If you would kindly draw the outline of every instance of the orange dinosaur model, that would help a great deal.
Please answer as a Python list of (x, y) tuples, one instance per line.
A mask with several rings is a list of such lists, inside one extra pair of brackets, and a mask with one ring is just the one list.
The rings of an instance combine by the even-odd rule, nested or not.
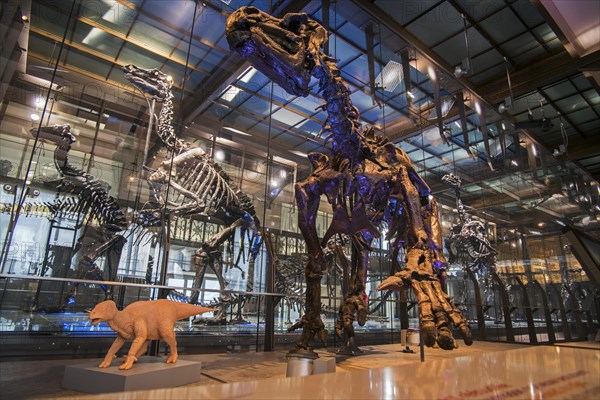
[(108, 300), (98, 304), (89, 314), (89, 318), (94, 326), (105, 321), (118, 335), (108, 351), (99, 368), (106, 368), (110, 366), (115, 355), (129, 338), (134, 340), (123, 364), (118, 369), (126, 370), (130, 369), (140, 356), (146, 352), (150, 340), (164, 340), (168, 345), (171, 351), (165, 363), (176, 363), (178, 356), (174, 328), (176, 321), (192, 316), (216, 310), (204, 307), (162, 299), (154, 301), (140, 301), (132, 303), (121, 311), (118, 310), (114, 301)]

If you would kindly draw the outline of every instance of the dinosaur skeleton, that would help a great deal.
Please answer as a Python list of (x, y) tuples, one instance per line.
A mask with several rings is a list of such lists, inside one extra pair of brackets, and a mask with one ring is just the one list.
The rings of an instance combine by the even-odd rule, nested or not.
[[(69, 163), (68, 158), (68, 153), (76, 139), (70, 132), (70, 124), (41, 127), (39, 131), (35, 128), (30, 130), (30, 134), (34, 136), (38, 135), (39, 139), (56, 145), (54, 156), (55, 165), (60, 174), (57, 188), (59, 192), (77, 197), (68, 196), (58, 200), (54, 204), (46, 203), (41, 206), (33, 206), (24, 208), (27, 214), (31, 208), (37, 212), (45, 213), (44, 207), (48, 208), (53, 216), (66, 216), (83, 215), (84, 217), (76, 228), (80, 228), (87, 219), (87, 225), (93, 220), (97, 225), (96, 234), (92, 243), (84, 249), (76, 267), (76, 279), (88, 278), (102, 280), (103, 274), (96, 264), (96, 259), (105, 254), (108, 270), (108, 280), (115, 280), (120, 253), (126, 240), (119, 232), (124, 231), (127, 227), (126, 219), (115, 199), (108, 194), (104, 184), (89, 174)], [(79, 284), (75, 284), (71, 289), (62, 308), (75, 299)], [(105, 293), (105, 299), (112, 299), (113, 295), (112, 290), (101, 285)], [(81, 237), (73, 253), (78, 252), (82, 246)]]
[[(231, 238), (238, 227), (242, 230), (241, 240), (252, 231), (250, 250), (252, 260), (258, 253), (260, 242), (257, 232), (260, 227), (251, 199), (243, 193), (223, 169), (216, 163), (201, 149), (176, 137), (173, 125), (173, 107), (172, 78), (157, 69), (146, 69), (127, 64), (123, 69), (126, 79), (145, 94), (163, 103), (157, 119), (157, 133), (167, 149), (174, 154), (172, 158), (161, 162), (157, 169), (147, 178), (149, 185), (161, 207), (158, 212), (166, 207), (170, 216), (179, 217), (197, 215), (213, 216), (223, 221), (226, 227), (208, 240), (200, 249), (196, 250), (193, 260), (196, 271), (194, 287), (200, 287), (207, 268), (211, 267), (217, 276), (222, 289), (225, 289), (226, 282), (222, 275), (221, 261), (214, 256), (219, 253), (219, 247), (224, 241)], [(224, 317), (225, 310), (221, 309), (216, 318)], [(171, 197), (167, 198), (168, 189), (173, 189)]]
[[(65, 219), (76, 219), (80, 212), (80, 207), (81, 209), (79, 198), (71, 196), (58, 197), (55, 202), (45, 202), (40, 201), (36, 202), (30, 202), (24, 203), (20, 209), (21, 216), (26, 217), (48, 218), (51, 221), (64, 218)], [(13, 211), (14, 205), (11, 203), (0, 203), (0, 213), (9, 214)]]
[(445, 239), (445, 246), (449, 253), (449, 257), (448, 262), (459, 262), (475, 273), (481, 272), (484, 273), (490, 270), (495, 270), (497, 252), (492, 246), (487, 237), (487, 232), (484, 223), (478, 220), (474, 220), (466, 211), (460, 197), (460, 193), (461, 181), (459, 177), (453, 174), (447, 174), (442, 177), (442, 181), (454, 189), (458, 214), (460, 219), (459, 223), (451, 227), (451, 233), (450, 237)]
[[(445, 263), (442, 252), (442, 241), (435, 200), (430, 200), (430, 189), (418, 175), (406, 153), (370, 128), (362, 129), (357, 108), (352, 103), (348, 86), (344, 81), (334, 59), (324, 54), (320, 49), (329, 34), (323, 27), (303, 13), (285, 15), (282, 19), (275, 18), (249, 5), (234, 12), (227, 18), (226, 35), (229, 45), (256, 68), (292, 95), (308, 96), (311, 76), (318, 79), (320, 91), (326, 101), (322, 107), (328, 114), (321, 133), (326, 135), (325, 141), (331, 145), (331, 157), (323, 153), (308, 154), (314, 172), (303, 182), (297, 183), (295, 189), (299, 218), (298, 224), (307, 245), (309, 259), (305, 267), (306, 289), (306, 313), (294, 328), (304, 328), (295, 349), (300, 354), (313, 351), (315, 335), (326, 344), (327, 332), (321, 318), (321, 280), (327, 265), (323, 248), (329, 239), (339, 233), (351, 237), (352, 247), (349, 284), (340, 313), (343, 317), (345, 340), (339, 352), (353, 354), (359, 350), (354, 343), (353, 320), (356, 313), (361, 326), (366, 322), (367, 298), (365, 292), (365, 280), (372, 240), (380, 236), (378, 227), (388, 227), (386, 239), (392, 242), (394, 265), (398, 265), (397, 257), (401, 246), (406, 248), (407, 267), (383, 282), (378, 289), (387, 289), (412, 287), (418, 299), (423, 337), (426, 345), (432, 346), (437, 342), (444, 350), (456, 347), (451, 328), (455, 324), (468, 345), (472, 343), (470, 330), (467, 323), (442, 289), (438, 276), (443, 274)], [(315, 223), (321, 195), (325, 195), (333, 210), (333, 220), (324, 237), (319, 239)]]

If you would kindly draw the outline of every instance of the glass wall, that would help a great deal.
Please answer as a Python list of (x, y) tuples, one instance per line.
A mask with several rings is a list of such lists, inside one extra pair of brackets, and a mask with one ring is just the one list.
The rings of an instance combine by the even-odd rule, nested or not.
[[(325, 117), (317, 97), (291, 98), (256, 70), (239, 67), (237, 78), (205, 95), (211, 83), (205, 79), (231, 60), (223, 36), (225, 15), (212, 5), (194, 8), (194, 2), (181, 2), (177, 24), (159, 19), (160, 1), (150, 14), (113, 2), (70, 2), (33, 2), (27, 12), (30, 32), (27, 76), (12, 80), (1, 112), (0, 139), (0, 236), (2, 243), (0, 290), (0, 334), (16, 346), (9, 348), (16, 355), (19, 342), (31, 344), (34, 337), (62, 341), (62, 348), (81, 353), (92, 344), (82, 339), (112, 335), (107, 325), (91, 326), (86, 311), (109, 296), (122, 308), (135, 301), (162, 298), (214, 307), (219, 310), (176, 325), (186, 348), (217, 346), (263, 347), (266, 325), (273, 325), (276, 345), (291, 346), (300, 333), (287, 331), (305, 312), (307, 248), (298, 226), (298, 212), (293, 187), (308, 177), (312, 169), (306, 159), (281, 146), (283, 141), (312, 142), (320, 152), (328, 148), (317, 134)], [(574, 172), (573, 166), (547, 164), (540, 148), (539, 163), (526, 167), (499, 160), (500, 167), (491, 173), (482, 151), (474, 146), (475, 158), (460, 146), (457, 114), (447, 122), (453, 142), (446, 146), (426, 128), (395, 144), (405, 151), (439, 203), (443, 238), (449, 239), (465, 225), (458, 212), (455, 191), (443, 184), (442, 177), (451, 171), (465, 178), (459, 193), (468, 215), (484, 227), (481, 233), (496, 254), (487, 265), (469, 265), (468, 249), (448, 240), (444, 249), (448, 264), (446, 289), (480, 340), (539, 342), (585, 339), (598, 328), (598, 290), (581, 267), (555, 220), (562, 224), (569, 207), (578, 207), (568, 195), (551, 197), (542, 191), (544, 179), (555, 182)], [(411, 329), (419, 329), (417, 301), (413, 293), (377, 292), (377, 285), (405, 265), (403, 250), (394, 261), (389, 242), (383, 239), (388, 227), (380, 226), (381, 237), (373, 241), (365, 281), (370, 310), (365, 326), (356, 326), (357, 344), (397, 342), (403, 317)], [(322, 317), (328, 331), (334, 332), (343, 296), (344, 265), (334, 253), (338, 245), (348, 259), (352, 253), (350, 238), (342, 237), (326, 251), (328, 265), (321, 284)], [(173, 83), (170, 101), (146, 95), (126, 80), (121, 68), (131, 63), (165, 72)], [(385, 121), (395, 110), (377, 106), (366, 93), (356, 90), (353, 94), (356, 104), (368, 109), (364, 122), (376, 124), (379, 134), (387, 135)], [(314, 226), (322, 239), (333, 220), (330, 203), (322, 195)], [(168, 132), (185, 142), (184, 149), (198, 149), (190, 163), (179, 163)], [(346, 39), (357, 27), (348, 22), (331, 40), (343, 60)], [(213, 207), (219, 189), (241, 199), (245, 209), (231, 202)], [(354, 87), (360, 85), (359, 67), (343, 72)], [(70, 125), (67, 134), (54, 127), (54, 139), (37, 132), (55, 126)], [(431, 112), (431, 103), (423, 92), (414, 106)], [(424, 93), (432, 83), (414, 69)], [(475, 135), (478, 116), (469, 114), (470, 133)], [(526, 151), (527, 144), (512, 140), (517, 153)], [(526, 201), (531, 213), (513, 213)], [(499, 128), (495, 125), (494, 147), (499, 148)], [(331, 333), (329, 347), (341, 344)], [(375, 65), (377, 74), (383, 66), (381, 59)], [(266, 310), (273, 303), (274, 318)], [(379, 100), (396, 102), (382, 94)], [(10, 22), (12, 31), (23, 28)], [(340, 64), (353, 64), (350, 56)], [(597, 192), (597, 183), (587, 188)]]

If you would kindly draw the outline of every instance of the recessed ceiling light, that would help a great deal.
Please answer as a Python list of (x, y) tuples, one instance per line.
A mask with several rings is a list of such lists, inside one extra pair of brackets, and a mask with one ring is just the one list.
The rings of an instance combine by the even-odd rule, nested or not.
[(217, 150), (214, 155), (214, 158), (219, 161), (223, 161), (225, 158), (225, 153), (221, 150)]
[(224, 130), (226, 130), (245, 136), (252, 136), (252, 135), (246, 132), (244, 132), (235, 128), (229, 127), (223, 127)]
[(308, 154), (295, 150), (290, 150), (289, 149), (290, 153), (297, 155), (301, 157), (307, 157), (308, 155)]
[(30, 116), (31, 120), (34, 121), (38, 121), (40, 120), (40, 116), (36, 113), (31, 113)]

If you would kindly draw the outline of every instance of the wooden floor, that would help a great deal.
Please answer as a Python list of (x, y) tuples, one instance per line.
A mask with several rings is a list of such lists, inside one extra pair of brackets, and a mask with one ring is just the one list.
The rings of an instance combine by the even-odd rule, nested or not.
[[(420, 363), (420, 350), (418, 346), (412, 347), (414, 354), (402, 353), (403, 347), (398, 344), (390, 345), (366, 346), (364, 355), (352, 357), (336, 356), (336, 373), (348, 372), (355, 373), (379, 370), (386, 367), (406, 366), (403, 373), (408, 380), (416, 367), (429, 365), (433, 367), (442, 360), (453, 360), (460, 363), (471, 363), (482, 355), (491, 355), (492, 359), (504, 359), (503, 352), (522, 352), (534, 347), (525, 345), (487, 342), (476, 342), (470, 347), (459, 342), (460, 347), (452, 351), (446, 351), (436, 348), (425, 348), (424, 363)], [(226, 386), (231, 383), (248, 382), (269, 379), (264, 383), (267, 387), (278, 378), (277, 382), (285, 381), (287, 348), (272, 352), (254, 352), (195, 355), (181, 355), (180, 359), (202, 361), (202, 376), (198, 382), (180, 387), (173, 390), (187, 390), (183, 392), (173, 392), (172, 398), (179, 398), (184, 393), (186, 397), (195, 391), (215, 390), (215, 386)], [(91, 361), (82, 359), (70, 360), (0, 362), (0, 390), (3, 399), (44, 398), (93, 398), (94, 396), (61, 388), (65, 366)], [(600, 346), (598, 342), (580, 342), (573, 346), (578, 348), (566, 348), (569, 344), (560, 347), (565, 355), (570, 351), (581, 351), (600, 356)], [(324, 349), (319, 351), (322, 356), (335, 355)], [(537, 346), (554, 349), (554, 346)], [(115, 398), (115, 394), (103, 398)], [(600, 371), (597, 376), (600, 386)], [(117, 359), (113, 365), (120, 364)]]

